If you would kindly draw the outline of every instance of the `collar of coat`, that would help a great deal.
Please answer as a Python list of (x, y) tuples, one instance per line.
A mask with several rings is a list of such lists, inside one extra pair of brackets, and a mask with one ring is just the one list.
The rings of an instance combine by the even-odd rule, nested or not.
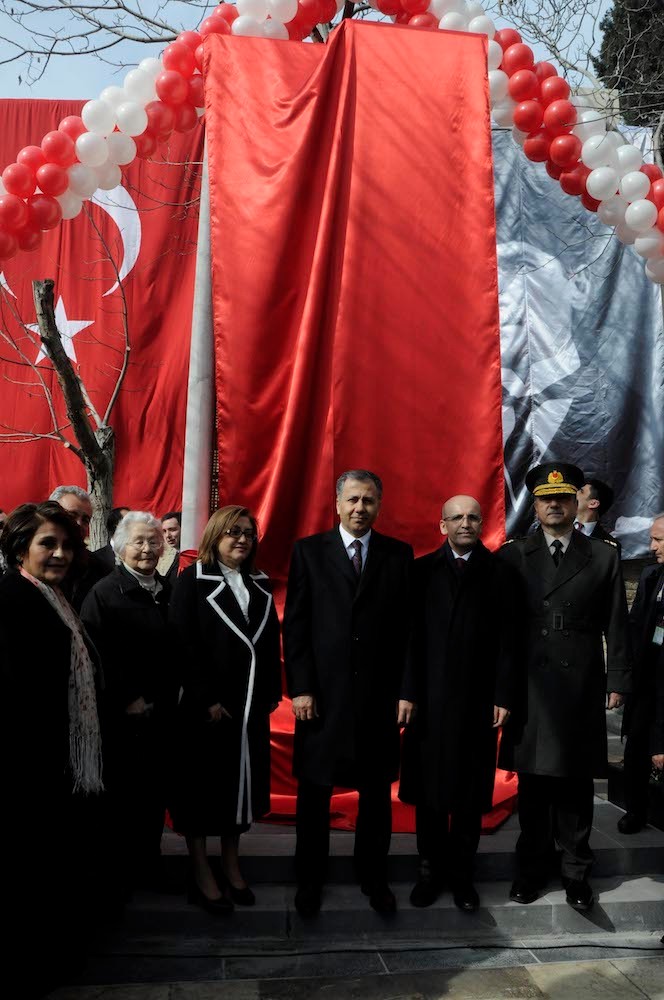
[(246, 621), (233, 592), (217, 565), (205, 565), (200, 561), (196, 561), (196, 580), (215, 587), (204, 597), (210, 606), (225, 624), (245, 643), (255, 644), (265, 628), (273, 601), (271, 592), (264, 582), (270, 579), (261, 571), (241, 574), (250, 593), (249, 614), (249, 622)]
[[(122, 593), (136, 591), (150, 595), (151, 600), (155, 599), (146, 588), (142, 587), (139, 581), (120, 563), (115, 566), (114, 573), (119, 577), (119, 588)], [(156, 600), (160, 601), (167, 597), (168, 587), (167, 582), (159, 573), (155, 571), (155, 578), (160, 582), (162, 589), (156, 596)]]
[(573, 531), (569, 544), (564, 556), (556, 568), (543, 532), (540, 526), (534, 534), (527, 536), (523, 549), (528, 562), (540, 578), (545, 596), (562, 586), (586, 567), (592, 558), (593, 552), (598, 543), (578, 531)]
[(359, 583), (339, 530), (335, 528), (324, 534), (323, 538), (326, 556), (330, 564), (338, 570), (352, 586), (355, 598), (363, 594), (380, 568), (381, 556), (385, 547), (385, 537), (372, 528), (368, 546), (368, 550)]

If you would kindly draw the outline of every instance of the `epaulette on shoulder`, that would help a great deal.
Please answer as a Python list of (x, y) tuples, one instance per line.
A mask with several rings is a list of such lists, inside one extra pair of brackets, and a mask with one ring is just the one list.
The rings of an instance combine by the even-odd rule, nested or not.
[(520, 539), (514, 538), (510, 538), (505, 540), (505, 541), (501, 547), (504, 547), (511, 544)]
[(608, 544), (616, 548), (618, 547), (618, 543), (615, 541), (611, 539), (603, 538), (602, 540), (607, 544)]

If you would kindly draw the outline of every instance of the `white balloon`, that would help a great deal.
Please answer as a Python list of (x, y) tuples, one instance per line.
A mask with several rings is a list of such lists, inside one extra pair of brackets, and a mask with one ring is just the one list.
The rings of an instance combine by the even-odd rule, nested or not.
[(266, 38), (270, 38), (278, 40), (289, 40), (289, 34), (285, 24), (275, 19), (271, 18), (263, 23), (263, 33)]
[(500, 70), (490, 70), (488, 76), (490, 95), (492, 104), (495, 104), (503, 100), (507, 97), (509, 80), (507, 74)]
[(431, 0), (428, 10), (430, 12), (440, 20), (446, 13), (453, 11), (463, 14), (466, 18), (469, 16), (463, 0)]
[(124, 89), (127, 96), (127, 100), (135, 102), (143, 106), (156, 98), (155, 78), (137, 68), (129, 71), (126, 75), (124, 81)]
[(664, 258), (656, 259), (648, 260), (645, 269), (646, 273), (650, 280), (657, 283), (664, 283)]
[(67, 190), (62, 195), (55, 197), (61, 207), (63, 220), (67, 220), (75, 218), (80, 213), (82, 206), (82, 198), (78, 196), (71, 190)]
[(468, 22), (467, 18), (462, 14), (454, 10), (452, 10), (443, 15), (439, 22), (439, 30), (467, 31)]
[(602, 135), (594, 135), (589, 138), (583, 143), (581, 155), (581, 160), (589, 169), (593, 170), (600, 167), (609, 166), (616, 169), (618, 164), (617, 156), (617, 152), (613, 144), (607, 140), (606, 133)]
[(645, 199), (650, 189), (651, 182), (647, 175), (639, 171), (632, 171), (625, 174), (622, 178), (620, 184), (620, 193), (625, 200), (631, 203), (638, 200)]
[(641, 234), (645, 233), (652, 228), (657, 220), (658, 211), (655, 205), (651, 202), (645, 199), (639, 199), (631, 203), (628, 207), (625, 214), (625, 223), (633, 230)]
[(108, 149), (106, 139), (100, 135), (93, 132), (87, 132), (81, 134), (77, 139), (75, 144), (76, 150), (76, 154), (81, 164), (93, 168), (101, 165), (108, 159)]
[(154, 79), (163, 72), (163, 65), (160, 59), (152, 57), (148, 57), (139, 62), (138, 69)]
[(614, 226), (620, 223), (624, 222), (627, 203), (618, 195), (614, 195), (602, 201), (597, 210), (597, 216), (605, 225)]
[(609, 142), (611, 142), (616, 149), (623, 147), (627, 143), (623, 137), (619, 132), (610, 129), (606, 131), (606, 136)]
[(80, 163), (72, 165), (68, 170), (69, 180), (69, 188), (72, 193), (80, 198), (85, 199), (90, 198), (97, 189), (98, 179), (96, 172), (92, 168)]
[(626, 245), (633, 245), (639, 234), (633, 230), (623, 222), (619, 224), (615, 227), (615, 234), (622, 243)]
[(134, 101), (128, 101), (116, 108), (118, 130), (130, 136), (137, 136), (142, 134), (148, 126), (148, 119), (147, 114), (143, 106)]
[(114, 132), (107, 138), (108, 156), (109, 161), (113, 164), (125, 165), (130, 163), (136, 158), (136, 145), (133, 139), (128, 135), (121, 132)]
[(233, 20), (231, 27), (233, 35), (248, 37), (263, 37), (262, 24), (252, 17), (245, 15), (241, 15)]
[(122, 173), (119, 166), (108, 162), (96, 171), (98, 178), (98, 188), (102, 190), (113, 190), (121, 184), (122, 178)]
[(576, 135), (584, 142), (593, 135), (600, 135), (606, 133), (605, 122), (605, 118), (597, 110), (589, 110), (581, 113), (577, 119), (577, 123), (572, 132)]
[(597, 200), (603, 201), (612, 197), (618, 189), (619, 179), (617, 172), (608, 166), (602, 166), (591, 171), (586, 180), (586, 189), (591, 196)]
[(123, 88), (118, 86), (109, 86), (102, 91), (99, 99), (107, 104), (114, 109), (121, 103), (125, 101), (127, 97)]
[(511, 127), (513, 124), (513, 113), (517, 103), (508, 98), (495, 104), (492, 108), (491, 114), (494, 121), (499, 125), (503, 127)]
[(487, 53), (488, 70), (497, 70), (502, 62), (503, 54), (503, 50), (499, 43), (493, 40), (489, 40), (488, 45), (488, 55)]
[(655, 228), (637, 238), (634, 243), (635, 251), (641, 256), (647, 259), (661, 257), (664, 253), (664, 234)]
[(110, 105), (103, 101), (99, 100), (91, 100), (84, 105), (81, 112), (81, 117), (86, 128), (90, 132), (98, 135), (104, 137), (112, 132), (116, 123), (115, 111)]
[(485, 15), (485, 11), (481, 3), (474, 1), (467, 4), (467, 17), (472, 18)]
[(237, 9), (240, 16), (247, 16), (257, 21), (261, 22), (266, 19), (268, 12), (266, 4), (266, 0), (237, 0)]
[(524, 143), (528, 136), (528, 133), (523, 132), (519, 130), (516, 126), (513, 126), (512, 131), (512, 136), (514, 140), (519, 146), (523, 147)]
[(486, 34), (489, 39), (493, 39), (496, 29), (494, 23), (489, 17), (483, 16), (478, 16), (471, 19), (468, 25), (468, 31), (472, 33)]
[(294, 18), (297, 13), (298, 7), (298, 0), (267, 0), (267, 11), (272, 18), (284, 24), (288, 23)]
[[(631, 144), (623, 144), (615, 151), (618, 158), (618, 169), (621, 176), (632, 171), (638, 171), (642, 165), (643, 159), (641, 152), (637, 147)], [(606, 133), (613, 135), (616, 133)]]

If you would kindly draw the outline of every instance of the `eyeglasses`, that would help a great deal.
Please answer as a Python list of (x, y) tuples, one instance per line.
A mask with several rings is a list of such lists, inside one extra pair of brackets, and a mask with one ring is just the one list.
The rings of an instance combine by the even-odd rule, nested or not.
[(476, 525), (482, 522), (481, 516), (474, 514), (462, 515), (462, 513), (448, 517), (444, 517), (443, 521), (448, 521), (454, 524), (460, 524), (465, 519), (471, 524)]
[(233, 538), (238, 539), (244, 536), (248, 541), (252, 542), (257, 538), (257, 534), (252, 528), (248, 529), (240, 528), (239, 526), (235, 526), (225, 531), (225, 534)]
[(142, 549), (146, 547), (152, 551), (156, 551), (160, 549), (163, 544), (157, 540), (148, 540), (138, 539), (127, 543), (128, 547), (131, 547), (135, 549)]

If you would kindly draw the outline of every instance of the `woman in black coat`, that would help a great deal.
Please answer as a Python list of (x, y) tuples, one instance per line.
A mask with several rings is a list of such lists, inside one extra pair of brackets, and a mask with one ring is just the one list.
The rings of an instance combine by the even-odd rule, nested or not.
[[(269, 716), (281, 699), (281, 677), (278, 621), (267, 577), (254, 569), (257, 546), (257, 524), (247, 508), (233, 504), (214, 512), (203, 534), (197, 562), (180, 573), (174, 592), (172, 616), (181, 640), (183, 694), (180, 700), (175, 791), (171, 808), (175, 829), (185, 834), (191, 860), (190, 900), (214, 912), (223, 912), (236, 903), (250, 906), (255, 900), (240, 871), (238, 859), (239, 835), (270, 809), (270, 739)], [(220, 836), (222, 873), (226, 882), (222, 893), (209, 865), (206, 850), (206, 836)]]
[(115, 550), (120, 561), (113, 571), (95, 585), (85, 599), (80, 615), (100, 655), (105, 677), (103, 719), (105, 751), (105, 777), (109, 807), (120, 838), (118, 882), (128, 894), (137, 884), (159, 889), (163, 887), (160, 859), (160, 844), (164, 825), (169, 754), (172, 737), (172, 723), (177, 701), (176, 655), (168, 622), (168, 609), (171, 595), (170, 584), (155, 571), (164, 543), (161, 522), (147, 512), (129, 511), (119, 525), (114, 536)]

